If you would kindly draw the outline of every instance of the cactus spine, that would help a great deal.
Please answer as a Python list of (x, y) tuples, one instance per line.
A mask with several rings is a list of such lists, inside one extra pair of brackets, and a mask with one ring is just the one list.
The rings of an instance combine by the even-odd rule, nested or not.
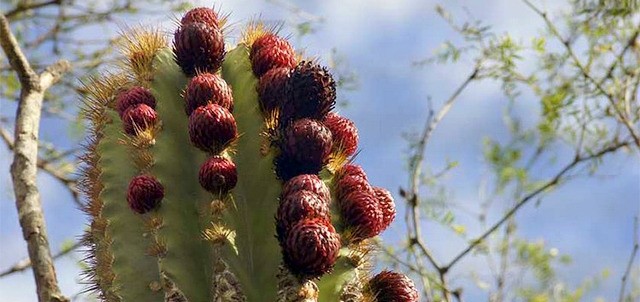
[[(88, 81), (85, 85), (90, 96), (84, 101), (84, 111), (90, 123), (82, 174), (82, 189), (88, 201), (85, 209), (91, 220), (85, 239), (88, 252), (88, 282), (103, 301), (386, 301), (375, 298), (391, 295), (373, 291), (369, 285), (371, 240), (388, 226), (395, 213), (393, 202), (387, 191), (370, 186), (362, 168), (347, 163), (357, 147), (357, 131), (351, 121), (330, 112), (335, 101), (335, 85), (328, 70), (311, 61), (299, 60), (288, 42), (258, 23), (250, 24), (237, 47), (225, 52), (223, 21), (211, 8), (197, 8), (187, 13), (175, 33), (172, 48), (158, 31), (136, 30), (127, 34), (122, 48), (125, 59), (119, 70)], [(408, 282), (398, 282), (413, 300), (415, 288)], [(382, 291), (395, 288), (387, 282)]]

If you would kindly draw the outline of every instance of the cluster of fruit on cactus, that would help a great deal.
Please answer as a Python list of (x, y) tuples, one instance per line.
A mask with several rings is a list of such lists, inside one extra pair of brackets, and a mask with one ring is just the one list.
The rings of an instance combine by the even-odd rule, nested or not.
[(210, 8), (199, 7), (191, 10), (181, 17), (171, 48), (159, 32), (139, 30), (126, 34), (122, 48), (126, 58), (119, 70), (94, 79), (86, 84), (90, 96), (85, 102), (85, 113), (91, 124), (84, 162), (82, 188), (88, 199), (86, 211), (92, 218), (85, 240), (89, 251), (87, 274), (93, 290), (105, 301), (320, 301), (410, 302), (418, 300), (418, 294), (410, 279), (399, 273), (384, 271), (372, 277), (371, 252), (375, 249), (373, 239), (387, 228), (395, 218), (395, 204), (388, 190), (370, 185), (363, 168), (351, 162), (358, 148), (358, 132), (353, 122), (335, 113), (336, 85), (328, 69), (297, 54), (288, 41), (256, 21), (247, 26), (237, 47), (227, 52), (224, 37), (226, 19)]

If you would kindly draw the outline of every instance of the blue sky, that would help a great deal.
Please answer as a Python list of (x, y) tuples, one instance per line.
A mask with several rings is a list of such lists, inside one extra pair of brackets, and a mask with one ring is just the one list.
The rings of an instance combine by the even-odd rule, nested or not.
[[(427, 97), (431, 97), (436, 108), (445, 100), (470, 71), (472, 62), (464, 61), (454, 65), (414, 68), (411, 63), (427, 56), (454, 33), (434, 11), (435, 1), (405, 0), (395, 1), (373, 0), (297, 1), (305, 11), (325, 19), (315, 34), (291, 40), (297, 48), (306, 48), (307, 54), (327, 60), (332, 48), (336, 48), (359, 78), (360, 86), (356, 91), (339, 91), (339, 98), (349, 99), (349, 107), (339, 109), (340, 113), (354, 120), (359, 129), (362, 150), (356, 162), (364, 166), (373, 184), (388, 188), (394, 193), (407, 183), (405, 164), (407, 144), (401, 137), (402, 133), (420, 130), (427, 113)], [(631, 248), (633, 217), (640, 212), (640, 164), (637, 156), (620, 155), (608, 156), (596, 179), (580, 178), (544, 197), (540, 206), (527, 205), (518, 215), (519, 235), (530, 240), (543, 240), (547, 245), (573, 257), (573, 264), (562, 269), (559, 274), (573, 286), (607, 268), (612, 273), (589, 298), (602, 297), (611, 302), (617, 298), (619, 280)], [(461, 164), (444, 181), (452, 190), (452, 201), (468, 209), (477, 210), (480, 202), (480, 188), (489, 171), (482, 157), (482, 139), (486, 136), (505, 140), (507, 133), (502, 121), (502, 111), (507, 101), (496, 83), (482, 82), (471, 85), (433, 135), (426, 153), (426, 162), (437, 170), (445, 165), (447, 159), (458, 160)], [(463, 6), (475, 17), (484, 20), (499, 33), (508, 32), (518, 39), (526, 42), (544, 26), (543, 22), (519, 1), (510, 0), (468, 1), (448, 1), (443, 5), (464, 19)], [(38, 179), (53, 251), (57, 250), (63, 241), (75, 238), (81, 233), (87, 220), (74, 206), (67, 191), (48, 175), (41, 173)], [(26, 256), (26, 245), (22, 239), (14, 206), (9, 173), (10, 155), (4, 146), (0, 149), (0, 271)], [(280, 6), (258, 0), (229, 0), (214, 2), (231, 14), (232, 23), (243, 22), (259, 14), (267, 20), (297, 21)], [(462, 249), (466, 244), (434, 223), (424, 222), (424, 238), (438, 258), (445, 262)], [(465, 285), (465, 296), (468, 301), (486, 300), (486, 295), (474, 284), (465, 279), (472, 270), (482, 277), (488, 277), (485, 259), (478, 257), (469, 257), (452, 271), (455, 286)], [(35, 291), (30, 271), (0, 279), (0, 301), (35, 301)], [(77, 260), (80, 254), (56, 262), (63, 293), (70, 294), (79, 291)], [(72, 147), (78, 142), (66, 140), (60, 133), (68, 134), (68, 126), (56, 119), (44, 119), (41, 125), (41, 137), (64, 147)], [(517, 110), (527, 124), (534, 123), (539, 106), (535, 99), (526, 95), (515, 104)], [(482, 231), (473, 218), (462, 213), (457, 217), (474, 236)], [(389, 242), (404, 229), (400, 218), (382, 237)], [(2, 99), (0, 106), (1, 115), (10, 115), (15, 108)], [(119, 24), (137, 24), (138, 20), (120, 20), (105, 32), (115, 34)], [(497, 206), (490, 211), (489, 222), (499, 218), (504, 208)], [(142, 24), (154, 24), (168, 19), (166, 15), (143, 20)], [(558, 1), (539, 2), (550, 10), (559, 7)], [(535, 175), (548, 175), (548, 170), (538, 170)], [(164, 21), (165, 28), (172, 30), (172, 23)], [(522, 67), (530, 68), (526, 60)], [(210, 5), (212, 1), (200, 1)]]

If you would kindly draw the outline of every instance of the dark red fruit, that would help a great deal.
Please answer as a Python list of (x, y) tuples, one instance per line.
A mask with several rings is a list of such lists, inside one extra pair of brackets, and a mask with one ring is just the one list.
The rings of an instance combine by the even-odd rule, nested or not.
[(225, 53), (225, 48), (223, 36), (220, 30), (216, 27), (209, 26), (203, 23), (190, 23), (180, 27), (175, 33), (173, 47), (176, 61), (186, 75), (193, 76), (198, 72), (209, 72), (214, 73), (221, 65), (223, 61)]
[(308, 163), (317, 165), (325, 163), (331, 151), (332, 145), (332, 136), (330, 130), (324, 126), (321, 122), (314, 120), (305, 118), (296, 121), (288, 125), (285, 130), (282, 148), (283, 153), (287, 154), (298, 163)]
[(339, 200), (344, 198), (348, 194), (354, 191), (371, 191), (372, 189), (368, 181), (366, 174), (362, 168), (358, 165), (351, 164), (347, 164), (338, 172), (337, 176), (337, 180), (335, 184), (335, 192), (336, 196)]
[(327, 69), (319, 65), (309, 61), (303, 61), (298, 64), (292, 72), (287, 89), (287, 98), (288, 102), (283, 113), (283, 119), (287, 120), (307, 117), (322, 120), (326, 114), (334, 108), (336, 99), (336, 88), (335, 82)]
[(322, 198), (326, 203), (330, 203), (331, 199), (330, 192), (328, 188), (325, 184), (317, 175), (311, 174), (303, 174), (292, 178), (286, 182), (283, 186), (282, 192), (281, 196), (285, 197), (298, 191), (305, 190), (312, 192)]
[(278, 238), (281, 243), (285, 239), (286, 233), (294, 224), (303, 219), (312, 218), (318, 218), (330, 221), (330, 211), (328, 202), (313, 192), (304, 190), (300, 190), (284, 196), (282, 198), (279, 205), (276, 216), (276, 229)]
[(189, 116), (189, 134), (191, 142), (198, 148), (204, 151), (216, 154), (228, 146), (231, 141), (237, 137), (237, 129), (236, 122), (232, 114), (225, 108), (215, 104), (207, 104), (209, 105), (199, 107)]
[(358, 242), (378, 235), (382, 230), (383, 218), (381, 209), (379, 209), (376, 197), (371, 191), (353, 191), (345, 196), (344, 198), (339, 200), (339, 205), (342, 221), (344, 221), (346, 228), (351, 231), (352, 236), (350, 239), (354, 242)]
[(333, 136), (334, 143), (333, 144), (335, 149), (347, 156), (353, 155), (357, 149), (359, 140), (357, 128), (352, 121), (333, 112), (329, 112), (324, 118), (323, 122), (327, 128), (329, 128)]
[(258, 94), (262, 112), (268, 112), (278, 108), (282, 108), (286, 101), (286, 88), (290, 73), (290, 69), (285, 67), (286, 68), (275, 68), (268, 71), (260, 78), (258, 88)]
[(275, 45), (275, 44), (279, 43), (279, 41), (284, 39), (272, 33), (266, 33), (256, 39), (251, 45), (250, 58), (253, 58), (256, 54), (259, 51), (263, 48), (267, 46)]
[(212, 193), (224, 195), (225, 194), (236, 186), (237, 182), (237, 172), (235, 164), (231, 161), (221, 156), (212, 156), (204, 163), (202, 165), (199, 172), (199, 183), (204, 189)]
[(373, 190), (378, 202), (378, 206), (382, 213), (382, 230), (388, 228), (395, 218), (396, 213), (395, 204), (392, 196), (390, 192), (384, 188), (378, 187), (374, 187)]
[(130, 208), (137, 213), (142, 214), (146, 213), (157, 207), (160, 203), (164, 196), (164, 188), (160, 182), (152, 175), (143, 174), (135, 177), (130, 181), (127, 192), (127, 201)]
[(340, 247), (340, 239), (333, 226), (325, 219), (304, 219), (295, 224), (289, 231), (282, 245), (283, 251), (283, 258), (286, 265), (292, 273), (309, 278), (318, 277), (332, 270), (337, 258)]
[(342, 167), (338, 173), (338, 177), (341, 178), (348, 176), (352, 176), (362, 178), (368, 181), (368, 178), (365, 171), (364, 170), (361, 166), (354, 164), (347, 164)]
[(213, 9), (206, 7), (197, 7), (188, 11), (182, 18), (180, 22), (182, 26), (193, 23), (203, 23), (209, 26), (219, 28), (219, 21), (217, 13)]
[(149, 89), (139, 86), (135, 86), (118, 94), (116, 101), (116, 109), (122, 119), (124, 112), (130, 107), (134, 105), (141, 104), (145, 104), (154, 109), (156, 108), (156, 100)]
[(145, 104), (139, 104), (132, 106), (125, 110), (122, 117), (123, 126), (125, 133), (131, 135), (135, 135), (139, 132), (149, 129), (153, 128), (157, 122), (157, 114), (155, 110), (151, 107)]
[(296, 176), (304, 174), (318, 174), (322, 169), (323, 164), (314, 162), (299, 162), (294, 159), (293, 156), (284, 153), (280, 153), (274, 160), (275, 171), (278, 178), (284, 181), (287, 181)]
[(233, 100), (232, 91), (228, 84), (219, 75), (211, 73), (200, 73), (191, 79), (188, 84), (184, 94), (185, 106), (185, 111), (188, 116), (197, 108), (211, 103), (219, 105), (232, 112), (234, 104)]
[(372, 278), (368, 283), (366, 287), (366, 292), (370, 295), (374, 297), (376, 302), (419, 302), (419, 294), (412, 280), (403, 274), (387, 271), (383, 271)]
[(295, 52), (289, 42), (283, 38), (275, 36), (275, 38), (268, 35), (264, 35), (256, 40), (253, 45), (251, 55), (252, 68), (256, 77), (260, 77), (270, 70), (276, 68), (285, 68), (292, 69), (297, 65)]

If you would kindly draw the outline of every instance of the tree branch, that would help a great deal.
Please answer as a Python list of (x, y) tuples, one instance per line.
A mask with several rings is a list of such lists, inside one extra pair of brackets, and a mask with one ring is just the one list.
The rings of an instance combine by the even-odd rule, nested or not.
[[(19, 272), (26, 270), (32, 266), (31, 262), (29, 258), (26, 258), (19, 261), (15, 264), (6, 270), (0, 273), (0, 278)], [(56, 260), (70, 253), (80, 247), (82, 244), (81, 242), (77, 242), (69, 247), (62, 249), (55, 254), (52, 258)]]
[(581, 163), (604, 155), (615, 151), (632, 143), (628, 141), (623, 142), (614, 144), (590, 155), (576, 156), (572, 162), (567, 165), (551, 179), (537, 189), (528, 194), (518, 201), (515, 206), (508, 211), (503, 217), (481, 235), (471, 241), (471, 243), (461, 252), (454, 257), (443, 269), (448, 270), (461, 260), (466, 255), (481, 243), (507, 221), (523, 206), (535, 197), (556, 185), (563, 179), (561, 178)]
[(421, 169), (424, 158), (424, 153), (428, 142), (433, 132), (444, 117), (451, 109), (455, 101), (462, 92), (477, 76), (481, 66), (479, 61), (475, 68), (467, 78), (454, 92), (445, 103), (435, 116), (432, 111), (428, 116), (426, 124), (411, 161), (410, 192), (408, 195), (403, 190), (401, 195), (406, 199), (410, 209), (410, 224), (413, 229), (413, 234), (409, 233), (409, 244), (413, 246), (417, 246), (426, 257), (431, 264), (438, 272), (444, 298), (447, 302), (451, 301), (451, 291), (447, 288), (447, 284), (445, 276), (447, 270), (440, 266), (422, 239), (420, 223), (419, 198), (419, 191), (421, 175)]
[(61, 61), (48, 68), (40, 75), (35, 73), (19, 46), (15, 37), (12, 33), (6, 17), (0, 13), (0, 45), (8, 58), (10, 64), (17, 74), (21, 84), (21, 92), (15, 122), (14, 160), (11, 166), (11, 172), (19, 220), (27, 246), (36, 284), (39, 302), (64, 301), (70, 301), (60, 292), (50, 250), (39, 193), (36, 182), (38, 151), (38, 139), (39, 125), (43, 100), (45, 91), (59, 79), (63, 73), (70, 69), (70, 64), (65, 61)]
[(638, 230), (638, 217), (635, 217), (634, 222), (634, 237), (633, 242), (634, 242), (632, 250), (626, 268), (625, 272), (622, 277), (621, 281), (621, 285), (618, 302), (623, 302), (624, 298), (625, 290), (633, 264), (640, 248), (639, 240), (638, 235), (639, 237)]
[(49, 0), (51, 1), (47, 1), (38, 3), (31, 3), (27, 2), (26, 4), (18, 2), (19, 3), (17, 7), (10, 11), (5, 14), (6, 19), (10, 20), (14, 17), (21, 13), (32, 10), (40, 8), (51, 5), (57, 5), (62, 3), (62, 0)]

